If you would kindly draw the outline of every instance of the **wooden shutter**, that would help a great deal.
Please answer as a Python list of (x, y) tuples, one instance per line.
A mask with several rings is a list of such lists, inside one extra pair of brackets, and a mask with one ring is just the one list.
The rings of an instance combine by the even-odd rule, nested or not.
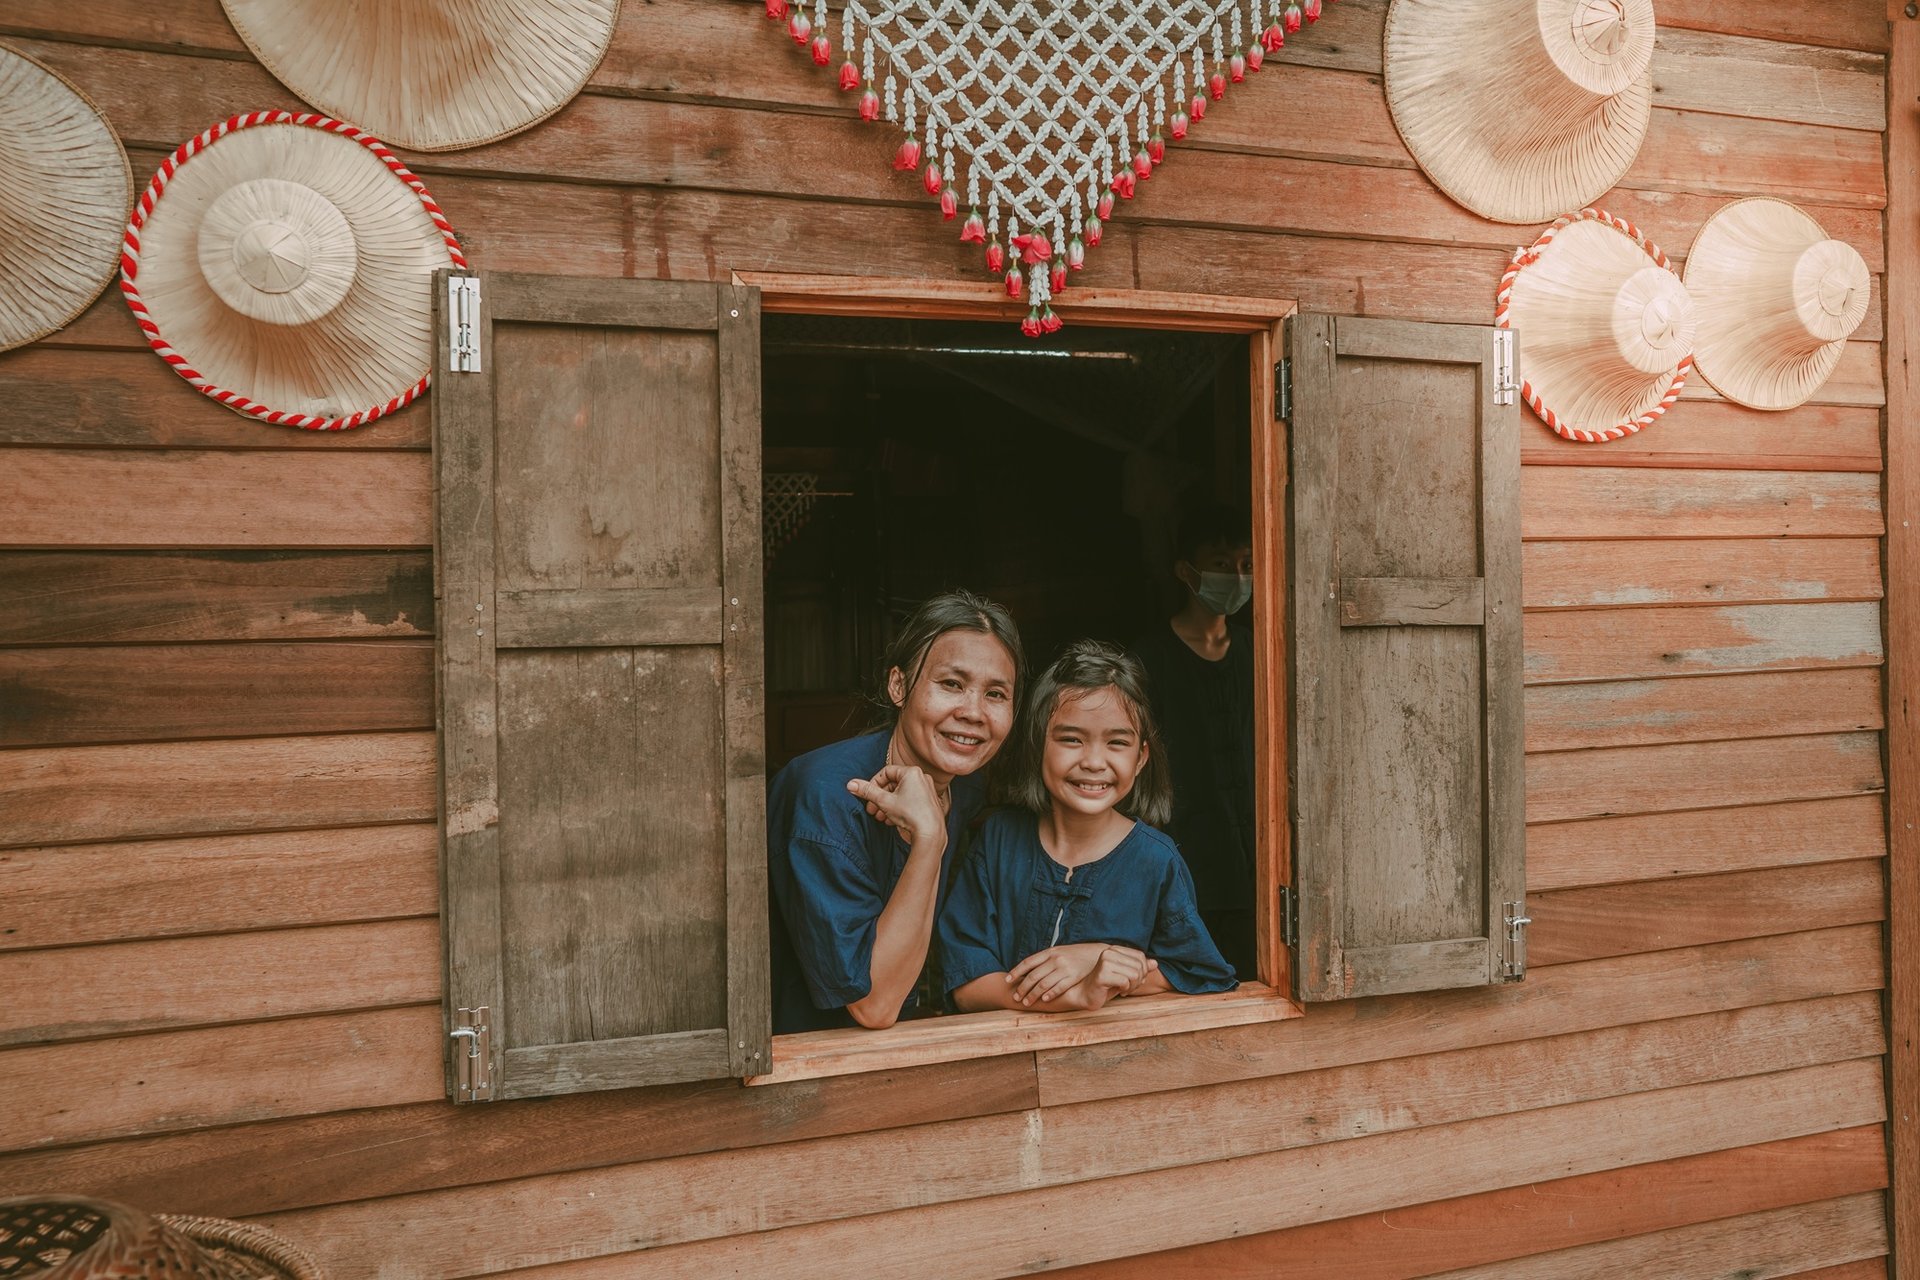
[(1524, 847), (1518, 408), (1496, 404), (1495, 337), (1491, 328), (1303, 315), (1291, 321), (1291, 498), (1295, 870), (1299, 917), (1298, 993), (1308, 1001), (1485, 984), (1507, 978), (1508, 905), (1524, 902)]
[(760, 531), (759, 308), (757, 290), (708, 284), (481, 273), (475, 329), (481, 371), (451, 372), (448, 282), (437, 281), (434, 393), (444, 936), (449, 1033), (470, 1009), (486, 1008), (491, 1089), (463, 1094), (455, 1085), (463, 1039), (450, 1040), (449, 1089), (459, 1099), (508, 1098), (762, 1073), (770, 1066), (765, 870)]

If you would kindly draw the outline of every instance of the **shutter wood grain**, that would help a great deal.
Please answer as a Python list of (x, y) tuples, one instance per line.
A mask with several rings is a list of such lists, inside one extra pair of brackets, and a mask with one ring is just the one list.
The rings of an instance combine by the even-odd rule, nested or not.
[(1296, 989), (1307, 1001), (1483, 985), (1501, 978), (1504, 903), (1521, 901), (1524, 881), (1524, 789), (1518, 425), (1514, 406), (1495, 407), (1491, 329), (1399, 321), (1301, 316), (1294, 323), (1293, 489), (1290, 522), (1294, 547), (1295, 826), (1302, 946)]
[(498, 1099), (764, 1073), (772, 1060), (766, 970), (759, 534), (759, 377), (757, 293), (735, 286), (491, 273), (482, 276), (482, 375), (442, 374), (435, 418), (440, 446), (439, 561), (449, 1011), (485, 1004), (491, 1009)]

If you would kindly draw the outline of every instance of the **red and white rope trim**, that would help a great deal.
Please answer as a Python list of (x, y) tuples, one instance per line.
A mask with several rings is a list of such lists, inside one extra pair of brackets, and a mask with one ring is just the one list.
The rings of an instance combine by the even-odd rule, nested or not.
[(142, 229), (175, 172), (189, 159), (232, 132), (261, 125), (286, 124), (316, 128), (348, 138), (366, 147), (416, 194), (430, 219), (441, 233), (453, 265), (464, 270), (468, 264), (448, 220), (420, 180), (380, 141), (354, 126), (319, 114), (274, 110), (236, 115), (212, 127), (178, 147), (162, 164), (134, 208), (126, 230), (121, 258), (120, 286), (135, 319), (152, 349), (195, 388), (230, 408), (271, 423), (313, 430), (342, 430), (358, 427), (402, 408), (427, 391), (431, 374), (424, 375), (410, 388), (383, 403), (342, 418), (324, 418), (297, 412), (277, 410), (256, 402), (238, 392), (216, 386), (191, 367), (187, 359), (171, 347), (148, 312), (138, 290)]
[[(1514, 285), (1521, 271), (1536, 262), (1561, 229), (1578, 221), (1598, 221), (1630, 237), (1660, 268), (1672, 270), (1669, 258), (1634, 225), (1601, 209), (1587, 208), (1556, 220), (1531, 246), (1518, 250), (1502, 277), (1496, 295), (1496, 327), (1510, 328), (1510, 310)], [(1660, 401), (1637, 418), (1596, 431), (1577, 428), (1562, 421), (1544, 401), (1530, 380), (1522, 379), (1521, 394), (1526, 404), (1550, 428), (1564, 438), (1586, 443), (1606, 442), (1635, 433), (1659, 419), (1677, 401), (1694, 361), (1691, 353), (1680, 361), (1674, 379)]]

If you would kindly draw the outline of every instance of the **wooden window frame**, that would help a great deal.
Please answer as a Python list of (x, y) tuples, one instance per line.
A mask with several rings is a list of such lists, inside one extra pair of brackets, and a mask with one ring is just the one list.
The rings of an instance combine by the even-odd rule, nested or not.
[[(1047, 1014), (995, 1011), (902, 1023), (885, 1030), (852, 1029), (775, 1035), (772, 1072), (748, 1079), (749, 1084), (776, 1083), (1281, 1020), (1304, 1015), (1292, 997), (1290, 962), (1277, 917), (1280, 889), (1291, 882), (1287, 777), (1288, 709), (1286, 657), (1288, 565), (1285, 540), (1287, 457), (1285, 429), (1275, 418), (1274, 368), (1284, 348), (1283, 325), (1298, 308), (1294, 301), (1120, 289), (1074, 288), (1055, 301), (1055, 310), (1069, 324), (1247, 335), (1250, 345), (1253, 538), (1258, 609), (1255, 620), (1255, 692), (1260, 730), (1256, 747), (1256, 819), (1262, 838), (1256, 870), (1256, 929), (1260, 978), (1221, 995), (1150, 998), (1083, 1013)], [(1025, 309), (995, 284), (736, 271), (732, 282), (760, 290), (762, 313), (1018, 322)]]

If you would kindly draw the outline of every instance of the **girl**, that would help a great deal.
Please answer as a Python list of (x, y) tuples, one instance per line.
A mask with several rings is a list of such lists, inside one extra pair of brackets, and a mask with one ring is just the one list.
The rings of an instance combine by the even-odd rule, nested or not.
[(1056, 1011), (1099, 1008), (1112, 998), (1167, 992), (1199, 993), (1229, 990), (1238, 984), (1200, 920), (1190, 874), (1174, 843), (1150, 824), (1165, 819), (1172, 797), (1138, 661), (1115, 646), (1085, 640), (1070, 647), (1038, 681), (1020, 725), (1023, 757), (1013, 791), (1022, 807), (991, 815), (958, 877), (939, 927), (942, 974), (956, 1006), (965, 1011), (998, 1008)]
[(768, 797), (774, 1028), (777, 1033), (837, 1026), (890, 1027), (909, 1003), (925, 962), (946, 878), (946, 853), (981, 805), (984, 790), (977, 776), (998, 751), (1011, 730), (1023, 657), (1016, 627), (1003, 607), (965, 592), (954, 592), (929, 599), (912, 615), (890, 648), (884, 672), (889, 724), (883, 730), (831, 744), (793, 760), (772, 779)]

